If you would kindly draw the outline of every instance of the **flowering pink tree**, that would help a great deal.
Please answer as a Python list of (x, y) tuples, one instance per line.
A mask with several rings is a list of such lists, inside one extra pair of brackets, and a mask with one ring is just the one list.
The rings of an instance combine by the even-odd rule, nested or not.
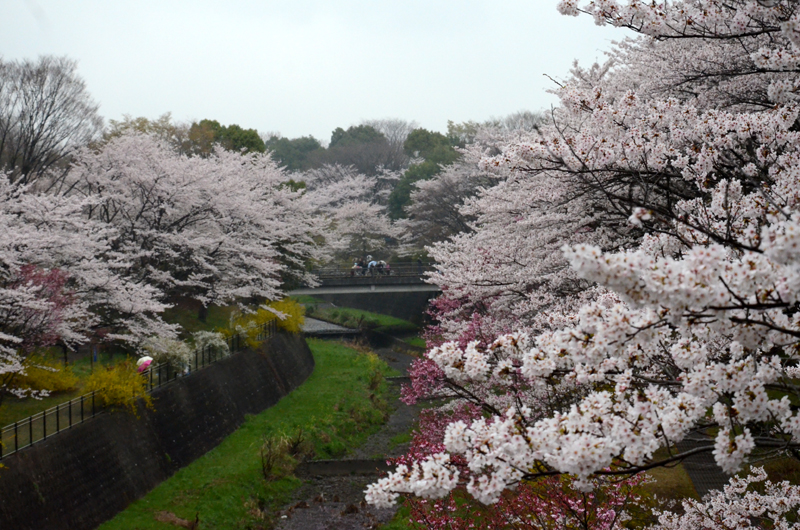
[(127, 266), (126, 260), (111, 248), (117, 232), (110, 227), (86, 220), (82, 213), (87, 203), (80, 199), (34, 192), (3, 177), (0, 181), (0, 383), (0, 395), (13, 391), (20, 396), (29, 392), (12, 384), (18, 373), (24, 372), (28, 356), (34, 349), (59, 343), (70, 348), (80, 344), (100, 325), (109, 329), (109, 338), (134, 342), (150, 334), (175, 335), (174, 327), (165, 324), (158, 315), (166, 307), (157, 300), (160, 293), (152, 287), (135, 283), (121, 273)]
[(68, 276), (65, 272), (58, 269), (44, 270), (30, 264), (21, 267), (13, 280), (7, 287), (8, 291), (27, 292), (31, 297), (32, 304), (13, 303), (4, 306), (9, 311), (2, 320), (7, 324), (16, 323), (17, 329), (7, 329), (23, 340), (19, 344), (20, 349), (29, 352), (37, 348), (50, 346), (56, 343), (68, 331), (63, 328), (70, 308), (74, 303), (74, 295), (67, 287)]
[(64, 320), (69, 318), (70, 307), (73, 303), (73, 297), (66, 287), (67, 275), (58, 269), (47, 271), (27, 264), (9, 276), (0, 289), (0, 312), (2, 312), (2, 335), (0, 345), (0, 404), (6, 394), (11, 393), (20, 397), (34, 393), (29, 389), (13, 384), (18, 375), (24, 373), (27, 355), (37, 348), (51, 346), (59, 340), (64, 331), (68, 331), (68, 325)]
[[(597, 477), (634, 474), (702, 452), (710, 453), (724, 472), (734, 473), (756, 449), (760, 456), (796, 454), (800, 446), (800, 416), (792, 403), (800, 398), (796, 386), (800, 325), (800, 138), (796, 100), (798, 62), (797, 2), (716, 1), (606, 2), (561, 1), (559, 9), (570, 15), (586, 10), (599, 21), (639, 30), (645, 36), (622, 43), (613, 54), (617, 63), (580, 71), (556, 90), (562, 102), (549, 123), (527, 138), (508, 143), (501, 155), (485, 160), (484, 168), (512, 172), (522, 194), (505, 193), (484, 208), (500, 210), (515, 200), (526, 214), (557, 193), (534, 183), (559, 182), (576, 209), (554, 220), (552, 236), (538, 241), (570, 265), (572, 278), (600, 286), (594, 298), (575, 293), (567, 305), (542, 305), (529, 313), (500, 299), (504, 325), (519, 316), (518, 331), (467, 343), (446, 342), (426, 355), (442, 373), (442, 388), (485, 411), (478, 420), (450, 422), (444, 437), (444, 448), (372, 485), (367, 498), (377, 504), (391, 503), (400, 491), (437, 499), (462, 486), (480, 502), (498, 503), (506, 491), (541, 476), (570, 475), (578, 489), (588, 489)], [(457, 241), (445, 253), (439, 281), (459, 299), (469, 297), (476, 267), (485, 254), (507, 255), (506, 262), (515, 262), (523, 234), (537, 233), (521, 230), (516, 245), (499, 229), (514, 234), (515, 224), (485, 224), (482, 246), (454, 260), (469, 243)], [(521, 270), (519, 279), (530, 282), (550, 269), (535, 269), (551, 255), (535, 255), (532, 248), (528, 277)], [(515, 285), (513, 276), (495, 266), (499, 284)], [(680, 451), (677, 443), (690, 437), (700, 441), (692, 450)], [(458, 468), (458, 458), (466, 462), (468, 477)], [(778, 526), (788, 524), (777, 511)], [(575, 219), (597, 216), (587, 224)]]
[(264, 297), (273, 299), (279, 296), (282, 281), (292, 275), (308, 281), (304, 269), (306, 261), (317, 257), (319, 252), (314, 239), (319, 233), (319, 224), (300, 200), (301, 194), (287, 185), (289, 179), (267, 155), (254, 153), (245, 155), (222, 150), (205, 157), (189, 157), (178, 154), (156, 138), (130, 133), (113, 139), (98, 151), (85, 150), (78, 155), (65, 187), (70, 196), (84, 197), (88, 202), (84, 212), (88, 219), (113, 227), (118, 233), (113, 245), (131, 262), (130, 272), (137, 281), (152, 285), (167, 295), (191, 296), (205, 303), (229, 302), (238, 297)]
[[(406, 501), (411, 510), (411, 521), (426, 529), (462, 530), (479, 528), (497, 530), (511, 528), (538, 530), (544, 528), (556, 530), (606, 530), (630, 528), (631, 520), (645, 511), (646, 503), (637, 489), (639, 478), (622, 481), (597, 480), (593, 482), (593, 491), (583, 492), (575, 490), (569, 480), (563, 477), (551, 477), (519, 485), (514, 492), (507, 492), (494, 504), (484, 505), (468, 502), (462, 490), (455, 490), (442, 499), (431, 500), (422, 498), (414, 498)], [(644, 522), (638, 516), (636, 523)]]
[(393, 226), (388, 216), (386, 207), (389, 194), (399, 177), (397, 172), (381, 170), (374, 176), (361, 175), (351, 166), (327, 165), (320, 168), (304, 172), (301, 177), (306, 185), (305, 202), (325, 224), (327, 230), (326, 247), (336, 257), (349, 260), (355, 256), (363, 257), (371, 253), (383, 250), (386, 246), (387, 239), (397, 238), (399, 230)]
[(165, 324), (160, 316), (173, 296), (192, 296), (205, 304), (236, 301), (251, 297), (278, 298), (285, 280), (314, 281), (306, 274), (306, 262), (323, 257), (318, 244), (324, 225), (288, 183), (288, 178), (267, 155), (216, 152), (205, 158), (181, 156), (155, 138), (132, 133), (118, 136), (99, 148), (79, 151), (67, 176), (57, 181), (47, 194), (9, 183), (7, 177), (0, 181), (0, 288), (1, 343), (0, 376), (11, 378), (25, 370), (25, 358), (32, 349), (57, 342), (72, 348), (103, 328), (104, 340), (118, 340), (137, 348), (146, 337), (175, 338), (179, 327)]
[[(643, 512), (649, 503), (638, 487), (642, 481), (641, 477), (620, 481), (594, 480), (594, 491), (584, 492), (576, 491), (567, 477), (545, 477), (535, 481), (522, 483), (513, 491), (508, 491), (494, 504), (484, 505), (468, 502), (463, 486), (457, 488), (441, 499), (408, 498), (404, 501), (411, 511), (411, 521), (424, 528), (459, 529), (476, 528), (499, 529), (503, 528), (602, 529), (607, 530), (625, 527), (633, 517)], [(413, 466), (414, 462), (444, 450), (443, 438), (448, 424), (457, 421), (473, 421), (481, 417), (481, 410), (470, 404), (445, 409), (429, 409), (421, 412), (418, 428), (414, 431), (409, 454), (395, 460), (396, 464), (407, 467)], [(469, 470), (466, 460), (455, 456), (452, 463), (459, 468), (462, 476), (469, 476)]]

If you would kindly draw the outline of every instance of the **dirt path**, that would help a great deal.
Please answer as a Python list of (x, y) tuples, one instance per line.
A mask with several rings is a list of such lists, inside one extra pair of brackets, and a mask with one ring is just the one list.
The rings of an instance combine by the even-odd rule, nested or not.
[[(398, 435), (410, 432), (418, 416), (419, 407), (408, 407), (397, 399), (396, 408), (382, 429), (368, 438), (366, 442), (337, 464), (337, 474), (330, 475), (316, 474), (322, 472), (320, 468), (315, 469), (313, 464), (308, 466), (306, 471), (299, 471), (298, 476), (306, 481), (296, 493), (292, 503), (284, 507), (279, 516), (278, 530), (348, 530), (376, 528), (392, 519), (396, 509), (377, 509), (364, 503), (364, 491), (367, 485), (378, 479), (378, 473), (362, 474), (356, 472), (365, 468), (365, 459), (379, 459), (384, 460), (388, 457), (400, 456), (406, 452), (408, 444), (393, 444), (392, 439)], [(389, 365), (405, 374), (414, 357), (386, 347), (374, 350)], [(399, 398), (399, 384), (395, 384), (395, 396)]]

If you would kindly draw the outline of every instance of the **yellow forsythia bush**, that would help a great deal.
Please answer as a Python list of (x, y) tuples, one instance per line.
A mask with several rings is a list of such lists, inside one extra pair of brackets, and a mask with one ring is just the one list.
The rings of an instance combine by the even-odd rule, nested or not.
[(28, 357), (25, 362), (25, 375), (21, 374), (16, 377), (13, 382), (13, 386), (19, 388), (28, 388), (34, 390), (47, 390), (51, 392), (57, 392), (74, 390), (77, 386), (79, 381), (77, 377), (69, 366), (65, 366), (59, 361), (50, 359), (49, 360), (37, 355)]
[(264, 324), (276, 320), (279, 328), (292, 333), (297, 333), (301, 331), (304, 320), (304, 309), (299, 303), (289, 299), (271, 302), (260, 307), (255, 313), (248, 313), (236, 312), (231, 315), (231, 329), (230, 334), (237, 333), (244, 337), (249, 348), (256, 348), (260, 344), (259, 335)]
[(298, 333), (302, 330), (302, 326), (304, 322), (304, 316), (305, 312), (303, 306), (291, 299), (286, 299), (268, 303), (269, 307), (285, 315), (285, 318), (278, 320), (278, 327), (290, 333)]
[(95, 391), (97, 397), (102, 405), (123, 408), (134, 414), (137, 414), (136, 401), (140, 397), (148, 407), (152, 407), (152, 398), (146, 391), (146, 380), (144, 376), (137, 372), (137, 366), (131, 361), (125, 361), (109, 367), (97, 367), (88, 380), (86, 387), (87, 391)]

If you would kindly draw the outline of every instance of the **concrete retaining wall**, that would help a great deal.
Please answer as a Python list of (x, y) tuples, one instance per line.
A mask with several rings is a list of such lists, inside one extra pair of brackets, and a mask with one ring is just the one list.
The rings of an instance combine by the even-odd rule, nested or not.
[(141, 408), (139, 419), (125, 413), (104, 414), (3, 460), (0, 470), (0, 528), (19, 530), (89, 530), (110, 518), (174, 473), (214, 447), (243, 423), (246, 414), (255, 414), (275, 404), (282, 397), (302, 383), (313, 372), (314, 360), (302, 336), (279, 334), (265, 343), (262, 352), (244, 352), (221, 361), (189, 377), (181, 379), (153, 392), (155, 410)]

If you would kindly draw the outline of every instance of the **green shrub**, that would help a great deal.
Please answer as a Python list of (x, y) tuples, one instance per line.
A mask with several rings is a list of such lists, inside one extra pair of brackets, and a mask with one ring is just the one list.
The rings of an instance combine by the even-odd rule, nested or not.
[(347, 451), (347, 447), (341, 440), (337, 439), (324, 444), (322, 447), (322, 453), (331, 458), (335, 458), (344, 455)]
[(288, 442), (285, 437), (277, 436), (264, 436), (260, 451), (262, 477), (268, 482), (282, 478), (292, 474), (297, 464), (297, 460), (290, 455)]

